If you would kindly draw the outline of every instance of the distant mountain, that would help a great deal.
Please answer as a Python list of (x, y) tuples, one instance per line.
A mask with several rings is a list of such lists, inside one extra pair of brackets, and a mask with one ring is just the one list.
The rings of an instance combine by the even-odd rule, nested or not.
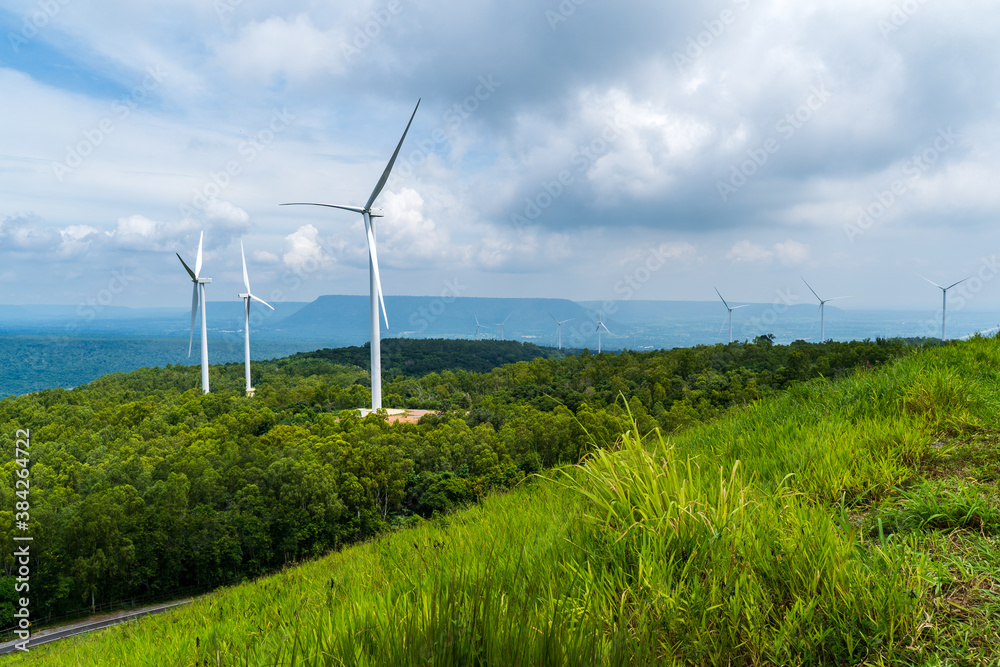
[[(566, 346), (571, 329), (590, 321), (587, 311), (577, 303), (562, 299), (519, 299), (460, 297), (447, 299), (436, 297), (386, 296), (385, 300), (390, 326), (381, 325), (384, 337), (437, 338), (476, 338), (476, 317), (481, 324), (480, 338), (501, 338), (500, 322), (507, 320), (502, 332), (504, 339), (530, 341), (545, 345), (554, 345), (556, 341), (556, 325), (552, 317), (562, 320), (574, 319), (564, 327), (563, 340)], [(369, 298), (365, 296), (322, 296), (288, 317), (274, 323), (267, 332), (278, 337), (326, 337), (332, 345), (359, 345), (369, 340)]]

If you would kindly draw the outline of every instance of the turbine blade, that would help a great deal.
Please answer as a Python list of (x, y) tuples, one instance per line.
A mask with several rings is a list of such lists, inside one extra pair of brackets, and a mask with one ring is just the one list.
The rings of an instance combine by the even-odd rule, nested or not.
[(370, 256), (378, 295), (387, 329), (388, 327), (387, 315), (385, 307), (383, 293), (381, 285), (379, 267), (377, 257), (377, 251), (375, 241), (370, 222), (366, 214), (364, 217)]
[(194, 272), (196, 277), (200, 276), (200, 272), (202, 267), (203, 259), (203, 237), (204, 233), (202, 230), (199, 241), (199, 245), (196, 258), (195, 268)]
[(970, 279), (973, 276), (969, 276), (943, 289), (950, 289), (955, 286)]
[(807, 287), (822, 304), (823, 301), (819, 296), (804, 279), (805, 278), (800, 276), (800, 277)]
[(196, 315), (199, 302), (199, 297), (198, 284), (194, 282), (192, 300), (191, 325), (191, 331), (189, 341), (189, 348), (188, 357), (190, 357), (192, 349), (194, 328)]
[(505, 325), (507, 321), (508, 321), (512, 314), (509, 314), (501, 324), (501, 326)]
[(732, 310), (750, 306), (748, 305), (750, 304), (742, 304), (744, 305), (739, 305), (732, 308)]
[(244, 249), (243, 243), (241, 238), (241, 252), (244, 283), (248, 294), (251, 292), (248, 275)]
[(919, 274), (917, 275), (929, 283), (942, 290), (947, 289), (942, 286)]
[(731, 310), (728, 304), (721, 294), (718, 290), (717, 288), (713, 288), (717, 293), (717, 294), (720, 298), (726, 307), (726, 308)]
[(387, 181), (392, 168), (407, 134), (420, 103), (419, 98), (410, 119), (398, 144), (379, 181), (365, 206), (365, 210), (369, 210), (374, 202), (381, 192), (384, 186)]
[(257, 301), (266, 306), (272, 310), (275, 310), (274, 307), (262, 299), (252, 294), (248, 294), (249, 298), (253, 300)]
[(280, 204), (280, 206), (303, 205), (327, 207), (358, 213), (363, 213), (364, 209), (355, 206), (339, 205), (335, 205), (322, 203), (300, 202), (294, 202), (290, 203), (286, 203)]
[(193, 281), (197, 279), (196, 275), (184, 261), (179, 254), (180, 253), (175, 253), (187, 272), (190, 276)]
[(553, 320), (558, 324), (560, 323), (552, 314), (547, 312)]

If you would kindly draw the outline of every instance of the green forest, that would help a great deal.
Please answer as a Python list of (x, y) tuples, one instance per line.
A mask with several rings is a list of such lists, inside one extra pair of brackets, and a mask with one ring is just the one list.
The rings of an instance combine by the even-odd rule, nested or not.
[[(212, 366), (210, 395), (200, 393), (198, 367), (174, 365), (106, 376), (73, 390), (53, 389), (0, 400), (0, 422), (11, 443), (18, 428), (31, 431), (32, 608), (36, 621), (110, 601), (142, 596), (164, 596), (191, 586), (205, 587), (255, 576), (426, 519), (519, 483), (545, 468), (578, 461), (590, 451), (613, 444), (634, 420), (640, 431), (675, 432), (779, 392), (801, 381), (845, 377), (912, 353), (921, 345), (895, 340), (777, 346), (765, 336), (753, 342), (638, 353), (572, 355), (520, 343), (495, 341), (384, 340), (384, 402), (388, 407), (434, 410), (415, 424), (389, 424), (383, 412), (360, 418), (356, 408), (370, 403), (367, 347), (319, 351), (253, 364), (254, 398), (244, 396), (242, 364)], [(13, 536), (16, 472), (12, 444), (0, 472), (0, 526), (9, 545)], [(0, 582), (0, 627), (10, 626), (13, 607), (13, 558), (7, 553)]]

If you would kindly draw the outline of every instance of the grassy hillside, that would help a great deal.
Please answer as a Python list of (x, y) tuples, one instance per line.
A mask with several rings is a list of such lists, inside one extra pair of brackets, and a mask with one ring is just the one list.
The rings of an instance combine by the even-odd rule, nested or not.
[(925, 351), (836, 382), (818, 380), (730, 412), (726, 417), (667, 438), (626, 432), (615, 451), (597, 451), (581, 466), (563, 468), (507, 494), (490, 496), (479, 506), (403, 529), (267, 579), (217, 592), (185, 609), (11, 658), (24, 665), (82, 665), (693, 664), (995, 664), (1000, 657), (1000, 506), (996, 416), (1000, 407), (1000, 341), (981, 339)]

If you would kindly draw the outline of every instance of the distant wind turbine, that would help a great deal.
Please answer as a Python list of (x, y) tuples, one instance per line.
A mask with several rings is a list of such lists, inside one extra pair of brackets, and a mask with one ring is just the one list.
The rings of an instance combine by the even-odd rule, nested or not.
[(246, 288), (246, 294), (238, 294), (245, 302), (245, 366), (246, 392), (248, 397), (252, 397), (255, 391), (251, 384), (250, 355), (250, 304), (251, 300), (258, 301), (272, 310), (275, 310), (272, 306), (262, 299), (253, 294), (250, 288), (244, 249), (241, 239), (241, 252), (244, 284)]
[(200, 304), (201, 328), (201, 364), (203, 392), (207, 394), (209, 389), (208, 354), (205, 291), (205, 285), (213, 281), (209, 278), (200, 278), (200, 272), (202, 267), (203, 253), (203, 233), (201, 231), (194, 272), (176, 252), (178, 258), (193, 281), (193, 289), (191, 319), (191, 332), (189, 340), (189, 351), (188, 356), (190, 357), (192, 349), (195, 318)]
[(835, 297), (825, 300), (819, 297), (819, 296), (803, 278), (801, 278), (808, 288), (819, 301), (819, 308), (821, 316), (821, 333), (820, 342), (825, 342), (825, 303), (834, 300), (842, 299), (847, 297)]
[(942, 342), (946, 340), (946, 313), (947, 291), (961, 283), (970, 279), (972, 277), (967, 277), (946, 287), (937, 284), (923, 276), (919, 276), (926, 281), (942, 290), (942, 334), (941, 338)]
[(504, 327), (507, 321), (508, 321), (512, 314), (509, 314), (502, 323), (495, 323), (495, 325), (500, 327), (501, 336), (501, 340), (504, 340)]
[(565, 323), (573, 320), (575, 318), (570, 318), (566, 320), (558, 321), (554, 316), (549, 313), (551, 318), (557, 323), (558, 341), (558, 349), (561, 350), (561, 326)]
[(474, 315), (476, 323), (476, 339), (479, 339), (480, 332), (481, 330), (486, 328), (485, 326), (480, 323), (478, 319), (478, 315)]
[(596, 329), (598, 336), (599, 341), (598, 350), (598, 354), (600, 354), (602, 349), (602, 342), (601, 337), (602, 333), (602, 329), (610, 335), (612, 335), (611, 333), (603, 322), (602, 313), (599, 309), (599, 317)]
[(380, 334), (378, 313), (380, 301), (387, 328), (388, 324), (380, 278), (377, 256), (375, 218), (384, 216), (379, 209), (372, 210), (372, 206), (385, 185), (420, 103), (419, 98), (416, 106), (397, 146), (369, 199), (363, 207), (306, 202), (285, 203), (281, 205), (307, 205), (329, 207), (359, 213), (363, 216), (368, 242), (370, 271), (371, 357), (371, 381), (372, 411), (382, 408), (380, 344)]
[(724, 304), (728, 311), (729, 337), (729, 343), (733, 343), (732, 315), (733, 310), (747, 306), (746, 304), (734, 307), (730, 307), (717, 288), (714, 288), (720, 298)]

